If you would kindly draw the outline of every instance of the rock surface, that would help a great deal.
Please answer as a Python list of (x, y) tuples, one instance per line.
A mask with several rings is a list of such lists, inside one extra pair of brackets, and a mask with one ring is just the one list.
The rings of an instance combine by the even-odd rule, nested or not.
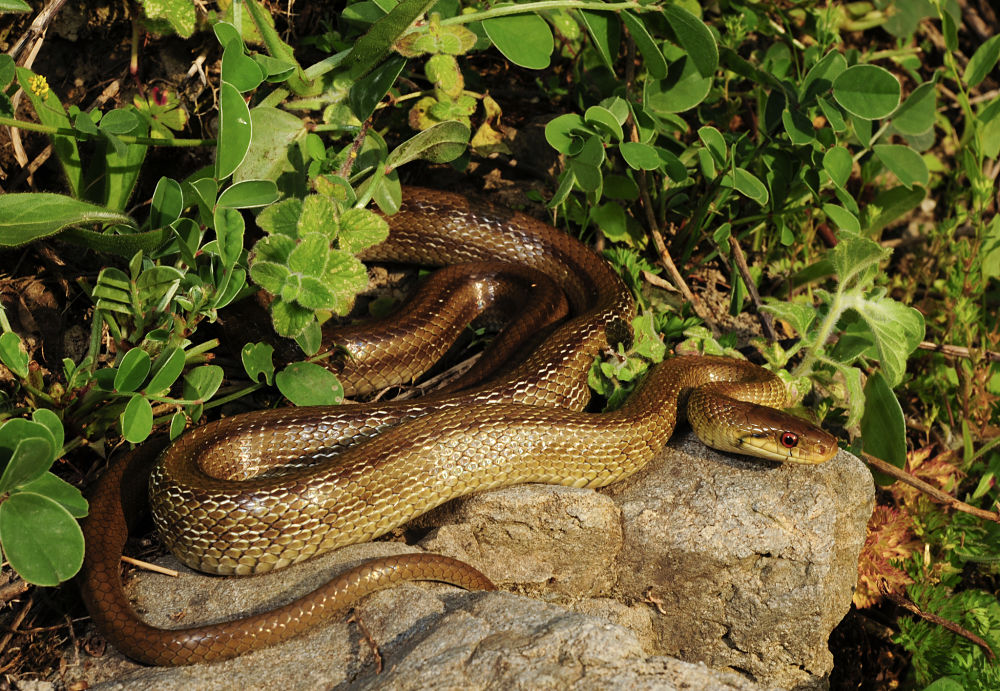
[[(856, 563), (875, 496), (869, 472), (857, 459), (844, 452), (821, 466), (793, 466), (720, 455), (683, 435), (637, 476), (601, 492), (531, 485), (490, 492), (453, 503), (416, 522), (424, 548), (470, 561), (506, 589), (531, 594), (469, 593), (445, 586), (405, 585), (371, 596), (354, 609), (381, 653), (384, 669), (380, 675), (364, 631), (344, 613), (334, 615), (330, 625), (286, 644), (221, 663), (178, 669), (145, 668), (123, 660), (115, 653), (68, 667), (61, 681), (84, 679), (100, 688), (287, 688), (291, 681), (296, 688), (618, 688), (695, 689), (822, 688), (833, 664), (826, 638), (848, 608), (856, 576)], [(350, 547), (286, 571), (250, 579), (210, 578), (186, 571), (180, 580), (149, 573), (136, 580), (132, 590), (138, 609), (155, 625), (174, 627), (219, 620), (269, 608), (311, 590), (340, 570), (368, 557), (414, 549), (400, 543), (383, 542)]]

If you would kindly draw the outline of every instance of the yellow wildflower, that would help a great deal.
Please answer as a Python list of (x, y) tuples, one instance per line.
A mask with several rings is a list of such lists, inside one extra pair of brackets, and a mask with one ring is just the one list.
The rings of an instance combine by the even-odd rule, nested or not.
[(49, 92), (49, 86), (45, 77), (41, 75), (33, 75), (29, 81), (29, 86), (32, 93), (41, 98), (46, 98)]

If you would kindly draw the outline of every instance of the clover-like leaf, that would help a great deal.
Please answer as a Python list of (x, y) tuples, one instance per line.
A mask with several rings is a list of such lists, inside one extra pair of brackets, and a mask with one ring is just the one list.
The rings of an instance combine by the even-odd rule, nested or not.
[(313, 194), (302, 200), (302, 206), (297, 225), (297, 231), (300, 239), (308, 233), (322, 234), (326, 237), (327, 243), (331, 243), (336, 239), (339, 228), (339, 212), (337, 207), (331, 199), (323, 195)]
[(289, 269), (285, 265), (274, 262), (257, 260), (250, 264), (250, 277), (255, 283), (267, 291), (272, 294), (278, 294), (290, 273)]
[(272, 321), (277, 334), (284, 337), (295, 337), (315, 318), (313, 311), (293, 303), (282, 300), (276, 300), (271, 307)]
[(353, 254), (344, 251), (332, 250), (330, 254), (327, 266), (327, 272), (324, 280), (331, 289), (336, 298), (336, 303), (333, 309), (339, 314), (346, 314), (353, 305), (355, 295), (366, 287), (368, 282), (367, 271), (364, 266)]
[(340, 220), (339, 248), (352, 253), (356, 253), (371, 246), (381, 243), (389, 236), (389, 223), (381, 216), (367, 209), (359, 208), (351, 208), (343, 213)]
[(302, 211), (303, 201), (297, 198), (290, 198), (267, 207), (256, 218), (257, 225), (270, 234), (280, 234), (292, 237), (297, 236), (298, 221)]
[(255, 262), (264, 261), (269, 261), (283, 264), (287, 263), (288, 258), (292, 251), (296, 247), (296, 243), (293, 238), (286, 235), (272, 235), (261, 239), (255, 244), (251, 260), (251, 267)]
[(287, 262), (288, 267), (291, 271), (313, 276), (321, 276), (325, 270), (330, 249), (328, 239), (325, 235), (317, 232), (310, 232), (302, 235), (300, 241), (290, 253)]

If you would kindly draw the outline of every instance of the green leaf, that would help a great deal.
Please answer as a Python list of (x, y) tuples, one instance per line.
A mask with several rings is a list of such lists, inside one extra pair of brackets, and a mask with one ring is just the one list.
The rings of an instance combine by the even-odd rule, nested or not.
[(963, 75), (963, 79), (970, 88), (978, 86), (992, 70), (1000, 58), (1000, 35), (994, 35), (979, 46), (969, 60)]
[(823, 167), (837, 187), (843, 188), (846, 184), (851, 175), (853, 164), (853, 160), (849, 151), (844, 146), (837, 146), (828, 150), (823, 157)]
[(841, 52), (831, 51), (809, 69), (799, 88), (799, 101), (804, 104), (808, 104), (814, 97), (824, 94), (830, 90), (835, 79), (847, 69), (847, 61)]
[(180, 347), (170, 346), (161, 352), (152, 366), (149, 381), (144, 390), (150, 394), (158, 394), (168, 390), (182, 373), (185, 365), (185, 353)]
[(693, 59), (683, 57), (670, 64), (667, 78), (663, 80), (647, 80), (644, 86), (644, 101), (647, 107), (656, 113), (680, 113), (695, 107), (705, 99), (711, 87), (712, 79), (701, 75)]
[(196, 20), (195, 5), (189, 0), (141, 0), (145, 15), (150, 19), (167, 21), (173, 30), (182, 38), (188, 38), (193, 34)]
[(203, 403), (209, 400), (218, 390), (223, 380), (224, 372), (221, 367), (214, 365), (204, 365), (196, 368), (187, 373), (184, 378), (184, 398), (191, 400), (196, 400)]
[(168, 435), (170, 441), (176, 440), (183, 432), (186, 426), (187, 418), (183, 411), (177, 411), (171, 418)]
[(73, 225), (98, 223), (124, 224), (134, 228), (134, 223), (130, 217), (105, 208), (77, 200), (70, 197), (51, 193), (15, 193), (0, 195), (0, 246), (15, 247), (55, 234)]
[(252, 381), (259, 382), (261, 373), (269, 386), (274, 384), (274, 370), (273, 359), (274, 347), (267, 343), (259, 343), (248, 343), (241, 349), (241, 359), (247, 374)]
[(364, 35), (355, 42), (353, 50), (344, 62), (352, 81), (356, 81), (362, 76), (375, 68), (390, 51), (393, 45), (407, 30), (418, 17), (426, 12), (435, 4), (437, 0), (403, 0), (383, 17), (374, 23)]
[(725, 166), (728, 159), (728, 148), (723, 135), (719, 130), (711, 126), (705, 126), (699, 128), (698, 133), (699, 138), (711, 154), (716, 164), (720, 167)]
[(927, 186), (929, 182), (929, 172), (923, 158), (910, 147), (901, 145), (874, 145), (873, 150), (875, 155), (899, 180), (906, 188), (911, 188), (915, 185)]
[(25, 580), (36, 585), (54, 586), (76, 574), (82, 564), (84, 548), (83, 534), (73, 515), (57, 502), (33, 492), (16, 492), (0, 505), (0, 542), (3, 546), (4, 554), (13, 569)]
[(119, 417), (120, 426), (122, 435), (128, 442), (139, 443), (147, 439), (152, 430), (153, 416), (152, 408), (149, 400), (139, 394), (135, 394), (129, 400), (124, 410)]
[(117, 369), (114, 381), (114, 389), (119, 392), (128, 393), (136, 391), (145, 380), (149, 373), (151, 366), (150, 358), (147, 352), (139, 348), (131, 348), (123, 357)]
[(718, 67), (719, 53), (715, 39), (708, 27), (697, 17), (684, 8), (677, 4), (670, 4), (663, 8), (663, 13), (674, 32), (680, 44), (683, 48), (701, 77), (708, 78), (712, 76)]
[(184, 208), (184, 196), (180, 183), (168, 177), (161, 177), (154, 191), (150, 212), (150, 227), (155, 228), (161, 228), (170, 224), (178, 219)]
[(735, 167), (732, 174), (724, 174), (721, 184), (725, 187), (731, 187), (763, 206), (767, 204), (769, 198), (769, 194), (766, 186), (755, 176), (744, 168)]
[(41, 425), (49, 431), (54, 457), (55, 458), (61, 454), (64, 442), (64, 431), (61, 419), (56, 413), (48, 409), (41, 408), (32, 412), (32, 421)]
[(861, 229), (860, 222), (854, 214), (842, 207), (827, 203), (824, 203), (822, 207), (827, 216), (833, 221), (836, 226), (844, 230), (854, 233), (860, 233)]
[(376, 245), (384, 241), (389, 236), (389, 226), (387, 221), (382, 217), (367, 209), (357, 208), (350, 208), (342, 214), (340, 220), (340, 230), (338, 238), (338, 245), (340, 249), (355, 254), (366, 248)]
[(332, 243), (336, 238), (339, 232), (338, 207), (329, 197), (313, 193), (302, 200), (302, 206), (297, 225), (297, 233), (300, 239), (305, 239), (307, 235), (315, 235), (323, 237), (326, 244)]
[(419, 158), (435, 163), (444, 163), (455, 159), (465, 151), (471, 134), (470, 129), (459, 121), (447, 121), (435, 125), (418, 133), (414, 136), (401, 144), (389, 154), (385, 161), (386, 171), (393, 169)]
[[(251, 139), (249, 148), (242, 162), (233, 174), (233, 182), (248, 180), (271, 180), (279, 184), (282, 175), (296, 176), (296, 165), (290, 158), (293, 144), (306, 136), (308, 132), (302, 120), (289, 112), (275, 108), (260, 106), (250, 110), (250, 122), (254, 135)], [(283, 191), (288, 194), (289, 190), (282, 186)]]
[(275, 295), (279, 294), (290, 273), (289, 269), (282, 263), (267, 261), (263, 261), (259, 259), (251, 262), (250, 269), (250, 278), (258, 285), (270, 293)]
[(883, 248), (869, 238), (848, 235), (842, 238), (829, 254), (835, 272), (841, 285), (846, 286), (855, 283), (863, 284), (870, 280), (877, 271), (879, 263), (888, 257), (891, 251)]
[[(47, 430), (42, 429), (43, 436), (23, 436), (18, 439), (0, 477), (0, 493), (10, 492), (15, 488), (35, 480), (47, 471), (54, 461), (54, 453)], [(8, 446), (11, 440), (4, 439), (4, 448)]]
[(916, 88), (892, 115), (892, 125), (901, 133), (905, 135), (918, 135), (928, 131), (933, 127), (936, 111), (936, 85), (932, 82), (925, 82)]
[[(864, 389), (865, 410), (861, 420), (861, 437), (864, 451), (898, 468), (904, 468), (906, 460), (905, 420), (902, 409), (890, 386), (880, 372), (876, 371), (869, 377)], [(883, 486), (894, 483), (894, 478), (877, 472), (872, 472), (877, 482)]]
[(604, 65), (610, 70), (614, 71), (614, 63), (618, 55), (621, 35), (620, 24), (616, 15), (609, 12), (601, 12), (586, 10), (580, 10), (579, 14)]
[(298, 362), (290, 365), (275, 375), (276, 384), (280, 392), (295, 405), (332, 405), (342, 403), (344, 395), (343, 388), (336, 376), (328, 370), (314, 363)]
[(328, 239), (320, 233), (307, 233), (299, 242), (289, 255), (287, 265), (290, 271), (307, 275), (316, 276), (322, 275), (326, 267), (330, 249)]
[(809, 329), (815, 321), (817, 315), (816, 310), (812, 304), (786, 302), (775, 299), (769, 298), (767, 304), (763, 305), (763, 309), (778, 319), (787, 322), (800, 336), (805, 337), (809, 335)]
[(342, 315), (347, 313), (353, 305), (355, 296), (367, 287), (368, 281), (367, 271), (363, 263), (349, 252), (334, 250), (330, 252), (324, 281), (332, 290), (337, 299), (333, 308), (335, 312)]
[(596, 130), (603, 131), (617, 141), (622, 141), (624, 137), (622, 126), (611, 111), (601, 106), (592, 106), (587, 109), (583, 119)]
[(833, 83), (833, 95), (838, 104), (850, 113), (866, 120), (873, 120), (887, 117), (896, 109), (900, 102), (901, 89), (898, 79), (885, 69), (875, 65), (862, 64), (850, 67), (838, 76)]
[[(40, 122), (48, 126), (70, 130), (72, 126), (64, 108), (58, 97), (41, 76), (24, 67), (16, 67), (17, 83), (30, 101)], [(83, 169), (76, 138), (65, 134), (51, 135), (53, 148), (61, 164), (73, 197), (80, 196), (83, 185)], [(7, 218), (0, 208), (0, 219)], [(0, 231), (0, 244), (2, 244), (2, 231)], [(0, 229), (4, 222), (0, 221)]]
[(217, 239), (217, 249), (223, 265), (227, 269), (232, 269), (238, 261), (243, 249), (244, 242), (245, 222), (241, 213), (235, 209), (225, 207), (220, 205), (216, 209), (213, 220)]
[(575, 113), (567, 113), (551, 119), (545, 126), (545, 137), (550, 146), (560, 153), (570, 156), (576, 155), (580, 150), (584, 141), (583, 137), (592, 132), (582, 117)]
[(917, 347), (924, 336), (924, 319), (919, 311), (877, 292), (867, 297), (862, 297), (856, 293), (851, 293), (845, 296), (845, 307), (854, 309), (866, 323), (874, 336), (882, 370), (890, 387), (894, 388), (902, 381), (907, 357)]
[(227, 82), (222, 82), (219, 92), (219, 129), (216, 162), (215, 177), (220, 180), (229, 176), (240, 166), (247, 154), (252, 140), (252, 129), (250, 113), (247, 105), (238, 89)]
[(501, 53), (516, 65), (530, 69), (544, 69), (549, 66), (551, 54), (554, 48), (554, 40), (548, 23), (538, 15), (534, 13), (492, 18), (483, 21), (482, 25), (486, 34)]
[(603, 234), (611, 241), (625, 241), (628, 237), (627, 219), (624, 209), (618, 204), (614, 202), (606, 202), (593, 210), (591, 217), (592, 221), (598, 226)]
[(866, 207), (867, 215), (866, 232), (874, 236), (889, 224), (908, 213), (919, 205), (926, 196), (926, 190), (920, 187), (908, 188), (904, 186), (898, 186), (881, 192)]
[[(623, 11), (618, 14), (622, 22), (627, 28), (643, 58), (643, 66), (646, 72), (654, 79), (664, 79), (667, 75), (667, 63), (656, 42), (650, 34), (641, 18), (627, 11)], [(705, 62), (706, 68), (711, 58), (710, 54)], [(702, 73), (707, 75), (714, 71), (714, 65), (709, 73)], [(717, 52), (715, 58), (717, 64), (718, 56)], [(700, 36), (703, 44), (704, 36)], [(714, 39), (710, 44), (714, 45)], [(703, 48), (700, 43), (699, 48)]]
[(394, 55), (378, 66), (369, 74), (352, 85), (348, 95), (348, 102), (351, 108), (351, 112), (362, 122), (371, 117), (380, 101), (386, 96), (407, 63), (406, 59), (398, 55)]
[(236, 209), (251, 208), (266, 206), (278, 200), (279, 194), (276, 184), (271, 180), (256, 180), (246, 179), (235, 183), (223, 191), (218, 200), (217, 205)]
[(263, 81), (266, 75), (260, 65), (252, 58), (245, 53), (242, 39), (238, 37), (226, 43), (222, 59), (221, 74), (221, 81), (232, 84), (239, 92), (247, 92), (256, 89)]
[(13, 372), (19, 378), (24, 379), (28, 377), (29, 371), (28, 367), (29, 361), (29, 357), (23, 346), (19, 336), (15, 333), (11, 332), (5, 332), (0, 337), (0, 362)]
[(291, 338), (298, 336), (309, 323), (315, 321), (315, 316), (312, 310), (306, 308), (285, 300), (279, 299), (272, 303), (271, 308), (272, 321), (276, 333), (281, 336)]
[(623, 142), (619, 147), (623, 158), (630, 168), (637, 170), (654, 170), (660, 167), (661, 161), (656, 149), (651, 146), (637, 142)]
[[(276, 238), (264, 238), (280, 244), (286, 241), (278, 239), (283, 235), (288, 239), (297, 237), (298, 231), (298, 224), (302, 211), (303, 203), (301, 199), (294, 198), (284, 200), (263, 210), (257, 217), (257, 225)], [(269, 252), (268, 256), (286, 258), (292, 246), (277, 245)], [(255, 252), (262, 245), (259, 241), (255, 246)]]
[(74, 517), (81, 518), (87, 515), (88, 509), (88, 503), (78, 488), (69, 483), (50, 472), (46, 472), (39, 478), (23, 485), (19, 488), (19, 492), (29, 492), (41, 495), (58, 503)]
[(23, 0), (0, 0), (0, 12), (17, 13), (23, 13), (32, 11), (31, 6)]

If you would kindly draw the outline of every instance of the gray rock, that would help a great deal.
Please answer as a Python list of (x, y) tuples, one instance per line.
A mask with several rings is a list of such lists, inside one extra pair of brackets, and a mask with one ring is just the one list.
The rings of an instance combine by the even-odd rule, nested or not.
[[(363, 630), (345, 614), (335, 615), (329, 625), (285, 644), (221, 663), (177, 669), (146, 668), (126, 662), (113, 652), (100, 664), (83, 654), (84, 664), (70, 667), (60, 681), (84, 680), (101, 688), (287, 688), (290, 682), (297, 688), (615, 688), (698, 689), (821, 688), (832, 665), (826, 639), (849, 605), (858, 556), (874, 497), (870, 474), (856, 458), (845, 453), (821, 466), (786, 466), (714, 454), (692, 438), (683, 437), (634, 478), (601, 492), (532, 485), (486, 493), (454, 503), (417, 522), (429, 531), (421, 546), (475, 563), (504, 588), (532, 594), (534, 599), (508, 593), (469, 593), (443, 585), (404, 585), (369, 597), (354, 609), (382, 655), (385, 668), (379, 675)], [(148, 573), (131, 584), (138, 609), (155, 625), (177, 627), (227, 619), (270, 608), (311, 590), (342, 569), (373, 556), (413, 550), (402, 543), (384, 542), (350, 547), (282, 572), (246, 579), (208, 577), (185, 570), (180, 580)]]

